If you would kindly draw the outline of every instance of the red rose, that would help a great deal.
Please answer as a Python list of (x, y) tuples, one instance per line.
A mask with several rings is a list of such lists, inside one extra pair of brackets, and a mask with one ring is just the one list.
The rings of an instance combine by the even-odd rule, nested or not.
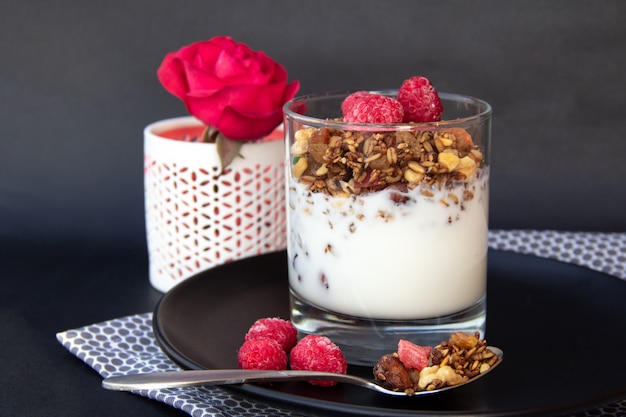
[(282, 122), (283, 116), (282, 106), (289, 100), (294, 97), (299, 88), (299, 81), (287, 82), (287, 73), (284, 67), (260, 51), (253, 51), (246, 44), (238, 43), (226, 36), (219, 36), (203, 42), (194, 43), (166, 55), (157, 73), (159, 80), (165, 89), (183, 101), (188, 111), (204, 123), (217, 129), (227, 138), (235, 140), (256, 140), (268, 135)]

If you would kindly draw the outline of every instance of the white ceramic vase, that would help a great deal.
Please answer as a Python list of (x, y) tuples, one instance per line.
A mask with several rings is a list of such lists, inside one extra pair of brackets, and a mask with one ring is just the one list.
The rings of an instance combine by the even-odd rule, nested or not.
[(215, 144), (182, 141), (159, 136), (164, 132), (203, 124), (193, 117), (181, 117), (161, 121), (148, 125), (144, 131), (144, 167), (145, 209), (150, 281), (153, 287), (163, 292), (200, 271), (234, 260), (284, 249), (286, 244), (284, 165), (284, 143), (281, 126), (270, 137), (279, 136), (279, 139), (243, 144), (240, 157), (236, 157), (220, 176), (221, 166)]

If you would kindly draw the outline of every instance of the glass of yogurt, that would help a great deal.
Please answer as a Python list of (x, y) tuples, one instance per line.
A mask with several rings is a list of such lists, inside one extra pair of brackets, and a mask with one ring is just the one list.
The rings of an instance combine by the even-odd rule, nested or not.
[[(341, 117), (341, 105), (348, 93), (299, 96), (285, 105), (288, 267), (292, 321), (301, 333), (326, 335), (341, 347), (349, 363), (371, 366), (384, 354), (396, 351), (398, 340), (403, 339), (422, 345), (435, 345), (457, 331), (484, 334), (486, 318), (486, 289), (491, 118), (492, 111), (489, 104), (473, 97), (443, 93), (439, 94), (444, 111), (440, 122), (400, 124), (347, 124)], [(393, 96), (398, 92), (389, 90), (376, 93)]]

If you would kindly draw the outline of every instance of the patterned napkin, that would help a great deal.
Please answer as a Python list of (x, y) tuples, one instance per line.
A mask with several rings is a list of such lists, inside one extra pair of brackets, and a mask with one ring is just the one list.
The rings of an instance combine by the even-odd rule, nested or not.
[(575, 264), (621, 278), (626, 280), (626, 233), (573, 232), (520, 230), (502, 231), (489, 231), (489, 248), (531, 255), (539, 257), (553, 259), (567, 263)]
[[(152, 313), (145, 313), (112, 320), (58, 333), (57, 338), (62, 345), (104, 377), (128, 374), (176, 370), (180, 369), (159, 348), (152, 331)], [(549, 258), (579, 265), (615, 276), (626, 280), (626, 233), (602, 233), (512, 230), (514, 231), (489, 231), (489, 244), (490, 248)], [(260, 416), (295, 416), (292, 412), (280, 409), (227, 392), (217, 387), (190, 387), (184, 388), (136, 391), (135, 393), (170, 405), (195, 417)], [(576, 416), (626, 416), (626, 399), (616, 404), (578, 414)]]

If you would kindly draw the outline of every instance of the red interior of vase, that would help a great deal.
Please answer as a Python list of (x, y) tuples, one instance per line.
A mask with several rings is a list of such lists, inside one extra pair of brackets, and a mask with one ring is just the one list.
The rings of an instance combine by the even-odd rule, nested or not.
[[(203, 134), (205, 127), (201, 125), (197, 125), (193, 126), (186, 126), (178, 127), (161, 131), (158, 132), (158, 136), (170, 139), (185, 141), (195, 141)], [(263, 141), (282, 139), (284, 135), (283, 126), (279, 126), (267, 136), (263, 138)]]
[(184, 126), (165, 130), (158, 133), (159, 136), (169, 139), (181, 140), (186, 141), (194, 140), (202, 135), (205, 128), (201, 125), (194, 126)]

